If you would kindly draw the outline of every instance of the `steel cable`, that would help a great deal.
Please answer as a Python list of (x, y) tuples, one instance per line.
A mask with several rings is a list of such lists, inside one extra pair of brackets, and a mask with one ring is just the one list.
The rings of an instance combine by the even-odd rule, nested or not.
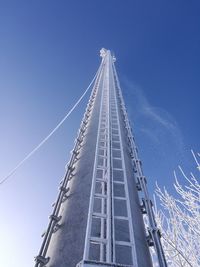
[(73, 106), (64, 117), (49, 134), (34, 148), (31, 152), (27, 154), (27, 156), (16, 165), (4, 178), (0, 181), (0, 185), (1, 185), (7, 181), (25, 162), (34, 154), (36, 153), (36, 151), (40, 149), (48, 140), (61, 126), (71, 114), (79, 104), (84, 97), (87, 93), (91, 87), (97, 77), (102, 65), (103, 61), (102, 62), (96, 73), (94, 77), (87, 88), (81, 96)]

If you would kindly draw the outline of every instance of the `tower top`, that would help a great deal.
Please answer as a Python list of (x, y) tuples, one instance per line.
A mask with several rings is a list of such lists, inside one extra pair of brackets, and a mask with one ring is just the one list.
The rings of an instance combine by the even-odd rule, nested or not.
[(100, 51), (100, 57), (104, 58), (107, 53), (108, 50), (104, 49), (106, 48), (102, 48)]
[[(104, 58), (109, 51), (110, 54), (110, 50), (108, 50), (104, 48), (103, 47), (100, 51), (100, 57)], [(111, 56), (113, 60), (114, 63), (116, 61), (116, 57), (113, 55), (111, 55)]]

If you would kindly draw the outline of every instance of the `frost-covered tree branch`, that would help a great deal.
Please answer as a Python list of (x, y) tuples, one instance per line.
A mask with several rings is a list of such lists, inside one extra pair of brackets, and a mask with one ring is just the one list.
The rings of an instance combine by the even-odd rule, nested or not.
[[(157, 222), (162, 234), (162, 242), (166, 257), (169, 266), (178, 267), (200, 267), (200, 184), (198, 176), (199, 172), (195, 175), (191, 172), (188, 176), (179, 165), (179, 174), (186, 179), (186, 183), (183, 185), (179, 182), (180, 180), (176, 172), (173, 173), (175, 178), (174, 187), (176, 191), (176, 196), (170, 195), (166, 189), (162, 189), (156, 184), (156, 194), (160, 201), (161, 209), (158, 209), (155, 202), (155, 214)], [(192, 152), (192, 154), (198, 171), (200, 171), (200, 166), (199, 162), (200, 158), (200, 154)]]

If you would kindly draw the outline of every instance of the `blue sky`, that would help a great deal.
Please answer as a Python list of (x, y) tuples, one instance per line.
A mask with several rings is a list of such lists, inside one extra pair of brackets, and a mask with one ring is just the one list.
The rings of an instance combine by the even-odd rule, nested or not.
[[(200, 132), (199, 121), (200, 77), (199, 73), (200, 51), (200, 1), (174, 0), (132, 0), (118, 1), (114, 0), (54, 1), (50, 0), (20, 1), (0, 0), (0, 120), (1, 124), (0, 139), (0, 175), (1, 179), (37, 145), (64, 116), (88, 85), (93, 77), (100, 63), (99, 50), (103, 47), (113, 50), (117, 58), (116, 65), (129, 115), (132, 124), (151, 193), (155, 186), (155, 181), (173, 191), (172, 187), (173, 179), (172, 173), (179, 163), (188, 171), (195, 167), (189, 149), (199, 150), (199, 136)], [(0, 266), (9, 267), (22, 267), (33, 266), (33, 256), (37, 255), (41, 242), (40, 234), (45, 230), (51, 210), (51, 204), (56, 199), (58, 184), (64, 173), (64, 167), (68, 160), (89, 94), (69, 119), (45, 145), (28, 161), (16, 173), (13, 177), (0, 187), (0, 209), (1, 213), (0, 230)]]

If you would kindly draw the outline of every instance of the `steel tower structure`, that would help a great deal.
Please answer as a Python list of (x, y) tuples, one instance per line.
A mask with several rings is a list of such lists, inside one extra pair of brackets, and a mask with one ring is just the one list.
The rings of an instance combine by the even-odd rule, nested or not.
[(154, 246), (155, 253), (159, 267), (167, 267), (160, 240), (160, 235), (156, 225), (152, 208), (152, 203), (149, 197), (146, 184), (146, 179), (143, 174), (140, 159), (139, 161), (137, 150), (124, 103), (117, 74), (114, 63), (115, 59), (111, 54), (109, 50), (101, 49), (102, 61), (98, 71), (94, 85), (78, 134), (72, 154), (63, 179), (60, 184), (58, 198), (54, 204), (48, 227), (43, 237), (43, 242), (35, 263), (35, 267), (79, 267), (112, 266), (153, 267), (149, 247)]

